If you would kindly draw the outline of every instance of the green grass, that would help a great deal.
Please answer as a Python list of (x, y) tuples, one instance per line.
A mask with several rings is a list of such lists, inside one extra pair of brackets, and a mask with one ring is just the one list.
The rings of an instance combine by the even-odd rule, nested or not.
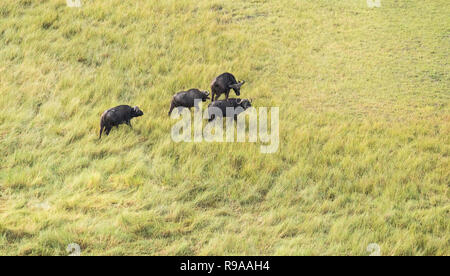
[[(66, 248), (69, 243), (79, 243), (83, 255), (270, 255), (368, 255), (367, 244), (379, 243), (382, 255), (450, 255), (450, 163), (450, 64), (450, 4), (449, 0), (409, 1), (381, 0), (382, 8), (368, 9), (365, 0), (208, 1), (204, 0), (128, 1), (104, 1), (84, 0), (82, 9), (67, 8), (64, 0), (1, 0), (0, 5), (0, 179), (0, 255), (67, 255)], [(173, 143), (169, 132), (175, 121), (166, 116), (174, 92), (194, 87), (207, 90), (212, 79), (226, 70), (247, 81), (241, 91), (243, 96), (254, 99), (254, 106), (280, 106), (280, 147), (276, 154), (260, 154), (260, 143)], [(100, 115), (104, 110), (119, 104), (139, 105), (145, 114), (133, 121), (134, 129), (123, 126), (98, 141)]]

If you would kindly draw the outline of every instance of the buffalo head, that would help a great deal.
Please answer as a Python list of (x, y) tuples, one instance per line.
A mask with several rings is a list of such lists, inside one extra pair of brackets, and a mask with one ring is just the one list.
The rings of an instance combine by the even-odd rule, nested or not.
[(245, 110), (251, 107), (252, 100), (243, 99), (238, 101), (237, 102), (238, 106), (239, 105)]
[(229, 85), (229, 88), (233, 89), (238, 97), (240, 94), (240, 87), (246, 82), (244, 81), (239, 81), (238, 83)]
[(202, 91), (203, 96), (202, 99), (203, 102), (206, 102), (207, 99), (210, 99), (209, 95), (211, 94), (207, 91)]
[(132, 110), (133, 116), (134, 117), (138, 117), (143, 115), (144, 114), (143, 111), (140, 110), (138, 106), (134, 106)]

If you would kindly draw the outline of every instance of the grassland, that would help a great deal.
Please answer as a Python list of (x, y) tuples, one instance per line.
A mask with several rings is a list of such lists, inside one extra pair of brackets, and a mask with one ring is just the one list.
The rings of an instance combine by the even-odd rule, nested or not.
[[(204, 0), (126, 1), (104, 1), (84, 0), (82, 8), (68, 8), (64, 0), (1, 0), (0, 5), (0, 238), (0, 255), (67, 255), (66, 248), (69, 243), (79, 243), (83, 255), (269, 255), (367, 255), (368, 243), (379, 243), (382, 255), (450, 255), (450, 202), (449, 197), (450, 103), (450, 4), (449, 0), (415, 1), (381, 0), (382, 8), (368, 8), (365, 0), (208, 1)], [(260, 143), (173, 143), (169, 132), (174, 123), (167, 115), (171, 97), (175, 92), (194, 87), (206, 89), (213, 78), (226, 70), (247, 81), (242, 88), (242, 95), (254, 99), (254, 106), (280, 106), (280, 147), (276, 154), (260, 154)], [(102, 111), (119, 104), (139, 105), (146, 115), (133, 121), (134, 129), (123, 126), (98, 141), (99, 119)]]

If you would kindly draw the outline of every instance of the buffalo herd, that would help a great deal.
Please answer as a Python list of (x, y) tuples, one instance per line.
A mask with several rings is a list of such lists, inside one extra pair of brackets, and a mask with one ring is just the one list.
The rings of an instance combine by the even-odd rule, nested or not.
[[(168, 114), (170, 116), (174, 108), (187, 108), (189, 109), (193, 107), (199, 109), (198, 103), (201, 101), (206, 103), (206, 100), (211, 99), (211, 103), (208, 105), (209, 117), (209, 121), (213, 121), (218, 113), (210, 112), (212, 108), (216, 108), (216, 110), (220, 110), (223, 117), (227, 116), (226, 112), (227, 108), (233, 108), (240, 111), (233, 113), (235, 121), (239, 113), (251, 107), (251, 100), (236, 98), (229, 98), (230, 89), (233, 89), (236, 95), (239, 96), (241, 87), (246, 81), (237, 81), (235, 77), (230, 73), (223, 73), (215, 78), (211, 84), (211, 98), (209, 97), (210, 93), (207, 91), (202, 91), (195, 88), (179, 92), (173, 96)], [(100, 124), (100, 133), (99, 140), (101, 137), (104, 129), (107, 136), (114, 126), (118, 127), (121, 124), (128, 124), (131, 128), (131, 123), (130, 121), (132, 118), (142, 116), (143, 112), (137, 106), (133, 107), (126, 105), (120, 105), (107, 110), (102, 114)], [(223, 94), (225, 94), (225, 100), (217, 100)]]

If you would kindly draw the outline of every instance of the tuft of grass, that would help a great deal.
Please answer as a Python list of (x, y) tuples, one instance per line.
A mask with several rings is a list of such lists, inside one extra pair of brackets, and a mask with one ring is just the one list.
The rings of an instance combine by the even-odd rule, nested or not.
[[(450, 255), (449, 221), (450, 83), (449, 69), (450, 5), (448, 1), (401, 1), (382, 0), (382, 8), (368, 8), (365, 0), (208, 1), (204, 0), (130, 1), (83, 1), (83, 8), (68, 8), (62, 0), (21, 1), (3, 0), (0, 4), (0, 211), (0, 255), (67, 255), (66, 247), (73, 242), (79, 244), (84, 255), (368, 255), (367, 245), (377, 242), (383, 255)], [(266, 155), (259, 152), (260, 143), (174, 143), (169, 134), (174, 121), (167, 116), (171, 97), (176, 92), (194, 87), (206, 90), (214, 77), (226, 71), (248, 82), (241, 88), (243, 97), (254, 99), (254, 106), (280, 106), (280, 146), (277, 153)], [(98, 141), (99, 121), (102, 111), (120, 104), (138, 105), (146, 115), (133, 120), (133, 131), (124, 125)]]

